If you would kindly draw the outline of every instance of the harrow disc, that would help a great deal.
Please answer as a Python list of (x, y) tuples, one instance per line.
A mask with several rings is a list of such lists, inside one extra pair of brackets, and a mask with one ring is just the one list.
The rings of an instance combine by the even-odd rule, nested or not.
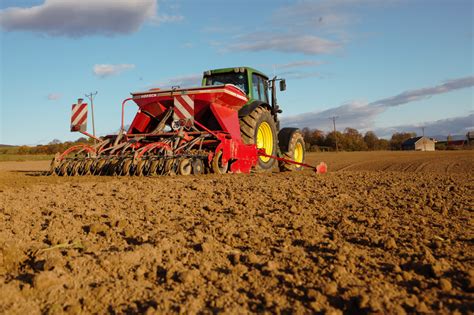
[(164, 166), (163, 174), (172, 176), (176, 175), (175, 166), (175, 160), (173, 159), (169, 159), (165, 161)]
[(76, 176), (79, 175), (79, 170), (81, 166), (81, 161), (74, 161), (70, 162), (68, 170), (68, 175), (72, 176)]
[(151, 176), (159, 175), (158, 174), (158, 173), (160, 170), (160, 164), (162, 164), (162, 161), (158, 160), (153, 160), (150, 162), (149, 173), (147, 173)]
[(118, 167), (120, 163), (120, 160), (117, 158), (112, 158), (107, 165), (106, 174), (109, 175), (113, 176), (117, 174)]
[(79, 174), (83, 176), (86, 175), (90, 175), (91, 173), (91, 167), (94, 162), (94, 160), (92, 159), (87, 159), (82, 162), (82, 165), (80, 171), (79, 169)]
[(147, 159), (145, 164), (144, 167), (143, 174), (146, 176), (150, 176), (151, 174), (151, 165), (153, 161), (149, 159)]
[(122, 164), (121, 175), (127, 176), (131, 174), (131, 170), (133, 165), (133, 160), (130, 158), (126, 158), (123, 162)]
[(101, 167), (100, 172), (99, 170), (99, 175), (109, 175), (109, 169), (111, 164), (111, 160), (109, 159), (104, 159), (104, 161), (105, 161)]
[(94, 167), (94, 171), (93, 175), (100, 175), (102, 174), (102, 170), (105, 164), (106, 164), (106, 160), (104, 159), (99, 159), (95, 165)]
[(142, 176), (144, 175), (144, 171), (145, 167), (147, 161), (145, 160), (140, 160), (137, 164), (136, 166), (134, 175), (138, 176)]
[(192, 173), (195, 175), (200, 175), (205, 173), (205, 169), (203, 161), (200, 159), (195, 159), (192, 163)]
[(214, 157), (211, 164), (212, 170), (214, 173), (219, 174), (225, 174), (228, 170), (229, 163), (222, 164), (222, 151), (219, 151)]
[(192, 173), (192, 164), (190, 159), (184, 158), (186, 159), (182, 159), (179, 163), (179, 174), (182, 175), (188, 176), (189, 175)]
[(64, 176), (68, 176), (68, 171), (69, 163), (71, 163), (67, 160), (64, 160), (60, 165), (58, 168), (59, 170), (58, 175)]

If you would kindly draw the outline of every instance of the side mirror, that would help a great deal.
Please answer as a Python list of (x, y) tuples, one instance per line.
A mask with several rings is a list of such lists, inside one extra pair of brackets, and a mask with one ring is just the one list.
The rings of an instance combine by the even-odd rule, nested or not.
[(285, 79), (281, 79), (283, 80), (280, 80), (279, 85), (280, 83), (280, 91), (285, 91), (286, 89), (286, 83)]

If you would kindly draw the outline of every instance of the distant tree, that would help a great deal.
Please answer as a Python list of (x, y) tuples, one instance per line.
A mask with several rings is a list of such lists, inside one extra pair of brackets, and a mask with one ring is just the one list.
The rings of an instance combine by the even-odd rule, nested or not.
[(328, 133), (325, 138), (324, 143), (325, 146), (333, 148), (335, 151), (336, 147), (336, 140), (337, 138), (338, 145), (338, 149), (340, 150), (344, 150), (343, 145), (343, 138), (344, 138), (342, 133), (338, 131), (334, 132), (335, 131)]
[(378, 150), (379, 139), (373, 131), (367, 131), (364, 136), (364, 142), (366, 143), (368, 150)]
[(378, 150), (389, 150), (390, 146), (390, 144), (389, 140), (385, 139), (378, 139), (378, 143), (377, 144)]
[[(82, 137), (75, 141), (61, 142), (60, 140), (56, 139), (53, 140), (46, 145), (28, 146), (20, 146), (16, 152), (19, 154), (53, 154), (64, 151), (74, 145), (76, 145), (79, 143), (86, 143), (93, 144), (95, 140)], [(11, 152), (6, 152), (9, 153)]]
[(435, 149), (438, 150), (446, 150), (447, 148), (446, 144), (444, 143), (435, 143)]
[(77, 143), (88, 143), (89, 141), (87, 138), (83, 137), (79, 138), (74, 142)]
[(308, 150), (311, 150), (311, 148), (316, 148), (319, 146), (323, 146), (325, 141), (325, 135), (323, 131), (316, 129), (310, 129), (306, 127), (301, 130)]
[(310, 139), (311, 137), (311, 145), (315, 145), (320, 146), (324, 144), (325, 135), (323, 131), (316, 129), (315, 129), (311, 131)]
[(17, 152), (19, 153), (17, 154), (27, 154), (29, 153), (29, 149), (31, 149), (27, 146), (24, 145), (19, 147)]
[(326, 133), (318, 129), (311, 129), (306, 127), (301, 129), (306, 145), (306, 149), (309, 151), (318, 151), (320, 147), (327, 147), (335, 150), (335, 137), (337, 137), (338, 149), (342, 151), (355, 151), (378, 150), (389, 150), (391, 141), (384, 139), (379, 139), (373, 131), (367, 131), (364, 136), (356, 129), (349, 127), (345, 129), (343, 133), (336, 131), (336, 133), (332, 132)]
[(349, 151), (363, 151), (367, 150), (367, 146), (362, 136), (356, 129), (352, 128), (346, 128), (344, 131), (343, 135), (342, 146), (344, 150)]
[(60, 144), (62, 142), (58, 139), (53, 139), (52, 141), (47, 144), (52, 145)]
[(416, 133), (408, 133), (403, 132), (399, 133), (394, 133), (391, 138), (390, 142), (390, 146), (391, 150), (401, 150), (402, 148), (402, 143), (409, 139), (413, 137), (416, 137)]
[(305, 127), (301, 130), (302, 132), (302, 133), (305, 143), (308, 149), (311, 145), (311, 129), (307, 128), (309, 127)]

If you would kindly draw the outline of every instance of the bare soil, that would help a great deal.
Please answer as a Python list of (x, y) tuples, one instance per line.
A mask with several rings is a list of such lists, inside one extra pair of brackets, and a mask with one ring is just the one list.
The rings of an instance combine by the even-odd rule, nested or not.
[(310, 171), (267, 174), (144, 178), (94, 177), (63, 178), (41, 176), (49, 163), (44, 161), (0, 163), (0, 313), (37, 314), (74, 313), (242, 313), (259, 312), (282, 313), (393, 313), (472, 313), (474, 309), (474, 251), (473, 190), (474, 152), (369, 152), (365, 153), (325, 153), (308, 155), (309, 162), (326, 161), (330, 173), (318, 175)]

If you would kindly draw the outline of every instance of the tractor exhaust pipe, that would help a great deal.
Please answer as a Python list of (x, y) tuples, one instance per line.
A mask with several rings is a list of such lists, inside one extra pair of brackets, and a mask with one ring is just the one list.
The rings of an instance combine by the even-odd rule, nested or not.
[(277, 101), (276, 90), (276, 82), (279, 81), (279, 85), (280, 91), (285, 91), (286, 89), (286, 80), (282, 78), (278, 79), (276, 75), (273, 79), (267, 81), (270, 83), (271, 89), (271, 101), (272, 113), (276, 118), (278, 114), (282, 112), (279, 108)]

